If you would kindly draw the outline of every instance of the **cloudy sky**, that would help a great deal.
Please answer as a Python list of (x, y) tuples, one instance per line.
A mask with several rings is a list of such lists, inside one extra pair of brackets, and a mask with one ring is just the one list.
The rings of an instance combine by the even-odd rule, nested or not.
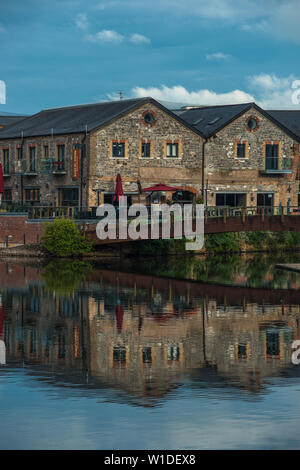
[[(33, 113), (45, 108), (100, 101), (118, 98), (121, 89), (125, 97), (148, 96), (163, 100), (195, 104), (222, 104), (254, 101), (268, 109), (294, 108), (300, 109), (300, 79), (300, 7), (299, 0), (224, 0), (101, 0), (0, 0), (0, 112)], [(7, 91), (4, 101), (4, 83)]]

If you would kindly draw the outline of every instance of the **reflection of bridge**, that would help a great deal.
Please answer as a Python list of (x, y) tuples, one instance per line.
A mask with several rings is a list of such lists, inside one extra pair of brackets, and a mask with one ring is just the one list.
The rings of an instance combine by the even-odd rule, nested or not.
[(256, 303), (262, 305), (266, 304), (275, 305), (300, 305), (300, 292), (297, 288), (293, 290), (277, 289), (254, 288), (235, 286), (229, 286), (218, 284), (213, 284), (190, 280), (182, 280), (132, 273), (115, 271), (100, 269), (95, 269), (92, 274), (87, 276), (88, 280), (97, 282), (101, 279), (112, 284), (127, 288), (146, 289), (150, 290), (153, 289), (169, 291), (172, 289), (179, 294), (191, 297), (205, 297), (216, 300), (223, 305), (244, 305), (248, 303)]
[[(204, 228), (205, 234), (211, 234), (233, 232), (266, 231), (274, 232), (281, 231), (300, 231), (300, 213), (298, 208), (281, 207), (258, 207), (236, 208), (210, 207), (205, 210), (204, 221)], [(96, 222), (92, 221), (85, 225), (85, 234), (88, 239), (99, 245), (132, 241), (129, 237), (125, 238), (119, 238), (119, 228), (117, 223), (116, 230), (116, 239), (110, 239), (100, 240), (96, 234)], [(170, 238), (174, 238), (174, 217), (171, 215), (169, 224), (170, 226)], [(162, 238), (163, 229), (165, 222), (160, 222), (159, 227), (159, 238)], [(147, 226), (147, 240), (151, 240), (151, 222)], [(193, 230), (196, 231), (196, 221), (193, 219)], [(184, 235), (184, 222), (182, 222), (182, 232)]]

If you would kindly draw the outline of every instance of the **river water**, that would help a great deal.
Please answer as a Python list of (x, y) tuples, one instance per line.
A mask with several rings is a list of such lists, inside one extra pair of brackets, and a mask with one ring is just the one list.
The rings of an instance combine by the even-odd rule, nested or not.
[(292, 342), (300, 337), (300, 274), (276, 269), (278, 262), (300, 262), (300, 254), (270, 256), (260, 255), (248, 257), (238, 256), (203, 259), (199, 257), (142, 258), (111, 261), (99, 264), (76, 261), (61, 261), (42, 264), (0, 261), (0, 449), (7, 449), (240, 449), (300, 449), (300, 365), (292, 363)]

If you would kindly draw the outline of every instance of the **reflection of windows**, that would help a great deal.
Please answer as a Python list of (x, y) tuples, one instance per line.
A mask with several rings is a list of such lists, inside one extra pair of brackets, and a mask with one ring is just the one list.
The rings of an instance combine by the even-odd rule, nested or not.
[(142, 350), (142, 357), (143, 363), (147, 364), (148, 363), (152, 363), (152, 348), (150, 347), (144, 347)]
[(277, 331), (267, 331), (266, 334), (266, 351), (267, 355), (273, 356), (277, 356), (280, 355), (280, 341), (279, 332)]
[(170, 361), (179, 361), (180, 357), (180, 350), (179, 346), (169, 346), (167, 349), (167, 360)]
[(37, 332), (35, 327), (33, 327), (30, 332), (30, 354), (35, 354), (36, 352), (37, 336)]
[(61, 359), (65, 358), (66, 352), (66, 344), (65, 335), (64, 333), (60, 333), (58, 337), (58, 358)]
[(247, 357), (247, 348), (245, 344), (238, 344), (238, 357), (239, 359), (243, 359)]
[(113, 348), (113, 364), (116, 365), (125, 365), (126, 363), (126, 348), (123, 346), (118, 346)]

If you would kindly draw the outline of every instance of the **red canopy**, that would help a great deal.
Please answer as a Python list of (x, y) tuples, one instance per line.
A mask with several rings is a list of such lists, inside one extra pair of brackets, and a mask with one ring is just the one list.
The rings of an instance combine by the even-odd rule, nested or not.
[(143, 192), (147, 192), (162, 191), (176, 191), (178, 188), (167, 186), (163, 184), (158, 184), (154, 186), (148, 188), (142, 189)]
[(116, 202), (120, 201), (119, 200), (119, 196), (123, 196), (124, 194), (122, 184), (122, 180), (120, 174), (117, 174), (116, 181), (116, 185), (114, 197), (113, 201)]
[(4, 181), (3, 174), (2, 165), (0, 162), (0, 195), (1, 193), (4, 197)]
[(123, 324), (124, 308), (122, 305), (118, 305), (115, 307), (116, 321), (117, 325), (117, 329), (118, 333), (121, 333)]

